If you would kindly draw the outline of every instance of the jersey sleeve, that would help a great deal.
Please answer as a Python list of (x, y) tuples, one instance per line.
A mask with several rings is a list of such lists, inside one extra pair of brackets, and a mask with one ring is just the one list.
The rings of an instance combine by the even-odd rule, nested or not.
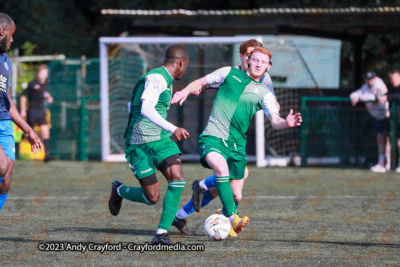
[(377, 86), (378, 90), (380, 90), (381, 95), (384, 95), (388, 93), (388, 89), (386, 85), (383, 81), (382, 79), (378, 79), (377, 82)]
[(158, 126), (170, 132), (170, 133), (174, 133), (174, 132), (178, 127), (175, 126), (161, 117), (161, 116), (155, 109), (155, 105), (152, 101), (144, 100), (142, 106), (141, 112), (143, 116), (144, 116), (149, 120)]
[(22, 92), (21, 96), (29, 97), (29, 92), (31, 91), (32, 87), (32, 83), (31, 81), (28, 85), (28, 87)]
[(145, 86), (141, 99), (150, 101), (156, 104), (158, 102), (160, 94), (163, 92), (167, 89), (168, 85), (166, 81), (162, 75), (158, 74), (151, 74), (145, 77)]
[(9, 70), (9, 78), (7, 84), (7, 89), (10, 88), (11, 88), (11, 67), (12, 63), (10, 58), (8, 56), (7, 61), (7, 62)]
[(271, 78), (269, 74), (268, 73), (264, 73), (266, 74), (263, 76), (262, 84), (263, 84), (272, 92), (273, 96), (276, 96), (273, 86), (273, 83)]
[(210, 85), (215, 84), (219, 84), (223, 83), (226, 77), (227, 77), (231, 70), (231, 67), (223, 67), (207, 75), (206, 76), (207, 83)]
[(268, 116), (272, 113), (278, 113), (279, 115), (279, 112), (275, 104), (275, 99), (272, 93), (267, 93), (263, 98), (262, 104), (262, 108), (266, 116)]
[(349, 99), (356, 98), (354, 97), (360, 98), (365, 90), (365, 86), (367, 86), (365, 83), (362, 87), (355, 91), (351, 93), (349, 97), (351, 98)]

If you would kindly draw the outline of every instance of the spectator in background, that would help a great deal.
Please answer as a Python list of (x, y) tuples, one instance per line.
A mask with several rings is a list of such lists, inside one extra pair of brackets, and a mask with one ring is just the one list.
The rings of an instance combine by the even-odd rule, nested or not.
[[(28, 124), (33, 128), (37, 123), (40, 127), (41, 134), (45, 148), (45, 160), (46, 162), (53, 159), (50, 155), (50, 147), (49, 145), (50, 133), (48, 125), (46, 118), (46, 112), (44, 104), (44, 100), (45, 98), (50, 105), (53, 101), (53, 98), (48, 91), (48, 86), (47, 79), (49, 74), (47, 65), (41, 64), (38, 69), (37, 74), (37, 78), (30, 82), (26, 90), (22, 94), (20, 101), (20, 108), (22, 117), (27, 119)], [(28, 97), (28, 111), (26, 111), (26, 100)]]
[[(398, 70), (394, 70), (390, 72), (390, 77), (391, 87), (389, 88), (389, 92), (387, 96), (387, 97), (389, 101), (395, 101), (400, 99), (400, 71)], [(400, 102), (397, 102), (397, 141), (398, 151), (400, 151)], [(399, 157), (398, 167), (396, 168), (396, 172), (400, 173), (400, 159)]]
[[(387, 171), (385, 164), (385, 147), (389, 135), (390, 119), (389, 104), (386, 95), (388, 90), (381, 78), (377, 77), (375, 71), (369, 71), (366, 75), (366, 83), (359, 89), (350, 95), (352, 106), (354, 106), (360, 101), (364, 102), (370, 114), (375, 120), (375, 128), (377, 135), (377, 140), (379, 159), (378, 164), (372, 167), (370, 171), (383, 173)], [(388, 152), (386, 149), (386, 159), (390, 167), (390, 147)]]

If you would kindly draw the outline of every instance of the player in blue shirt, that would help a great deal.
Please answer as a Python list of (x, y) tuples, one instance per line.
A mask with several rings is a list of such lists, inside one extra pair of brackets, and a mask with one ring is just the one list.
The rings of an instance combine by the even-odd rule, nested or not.
[(13, 40), (12, 35), (14, 34), (16, 27), (14, 22), (6, 13), (0, 13), (0, 209), (2, 208), (7, 198), (13, 170), (15, 158), (15, 144), (13, 134), (13, 130), (12, 121), (23, 130), (27, 139), (32, 146), (32, 150), (35, 154), (40, 150), (42, 150), (42, 145), (40, 140), (33, 130), (24, 120), (20, 115), (15, 105), (12, 101), (10, 95), (10, 89), (11, 85), (10, 81), (11, 69), (11, 59), (4, 53), (11, 48), (10, 47)]

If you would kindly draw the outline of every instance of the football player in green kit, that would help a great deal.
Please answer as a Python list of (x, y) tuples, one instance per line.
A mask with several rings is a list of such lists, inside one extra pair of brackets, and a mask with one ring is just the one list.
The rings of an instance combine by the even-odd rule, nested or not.
[(185, 129), (177, 127), (170, 123), (166, 119), (172, 95), (172, 83), (174, 79), (179, 80), (183, 75), (189, 62), (189, 55), (184, 45), (171, 45), (167, 50), (165, 60), (162, 67), (153, 70), (141, 77), (134, 88), (131, 100), (128, 126), (125, 133), (126, 143), (126, 158), (133, 173), (139, 181), (141, 187), (128, 187), (117, 180), (112, 183), (112, 189), (109, 204), (109, 208), (112, 215), (118, 215), (121, 207), (122, 199), (124, 199), (149, 205), (153, 205), (158, 202), (160, 195), (159, 184), (155, 173), (156, 168), (161, 171), (168, 181), (168, 189), (163, 202), (163, 210), (156, 234), (152, 240), (152, 244), (175, 244), (169, 237), (167, 233), (174, 219), (185, 184), (185, 179), (183, 175), (180, 157), (181, 153), (175, 142), (170, 139), (172, 133), (178, 141), (189, 138), (189, 134)]
[(302, 120), (300, 113), (294, 114), (292, 109), (286, 119), (280, 117), (272, 91), (260, 82), (260, 78), (264, 75), (269, 66), (271, 54), (266, 48), (258, 47), (251, 51), (249, 58), (249, 69), (245, 72), (233, 67), (223, 67), (210, 74), (191, 83), (184, 89), (174, 95), (171, 103), (183, 103), (189, 94), (197, 92), (207, 85), (219, 83), (221, 84), (215, 99), (209, 120), (205, 129), (199, 139), (199, 150), (202, 166), (213, 169), (216, 175), (216, 187), (223, 206), (222, 213), (229, 218), (232, 224), (232, 231), (238, 235), (249, 222), (249, 218), (245, 215), (242, 219), (237, 215), (230, 182), (244, 177), (247, 160), (245, 149), (247, 138), (245, 134), (255, 113), (262, 109), (275, 129), (283, 129), (300, 126)]

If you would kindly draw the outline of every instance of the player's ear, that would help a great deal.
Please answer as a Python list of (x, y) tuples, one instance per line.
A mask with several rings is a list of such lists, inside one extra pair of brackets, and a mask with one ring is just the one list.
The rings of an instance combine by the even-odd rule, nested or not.
[(185, 58), (181, 58), (179, 62), (180, 62), (180, 67), (184, 67), (185, 63)]
[(3, 37), (5, 36), (6, 30), (3, 26), (0, 30), (0, 36)]

